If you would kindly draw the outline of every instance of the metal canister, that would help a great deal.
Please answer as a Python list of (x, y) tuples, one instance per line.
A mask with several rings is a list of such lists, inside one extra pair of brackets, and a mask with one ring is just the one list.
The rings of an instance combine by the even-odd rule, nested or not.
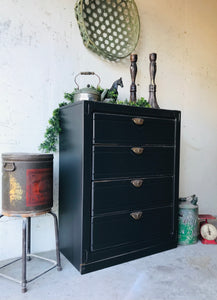
[(2, 214), (10, 216), (33, 216), (50, 210), (53, 205), (53, 154), (39, 154), (17, 153), (4, 153), (2, 156)]
[(192, 195), (192, 196), (184, 198), (180, 198), (179, 207), (179, 225), (178, 240), (178, 244), (183, 245), (188, 245), (196, 243), (198, 240), (198, 207), (197, 203), (198, 199), (195, 195)]

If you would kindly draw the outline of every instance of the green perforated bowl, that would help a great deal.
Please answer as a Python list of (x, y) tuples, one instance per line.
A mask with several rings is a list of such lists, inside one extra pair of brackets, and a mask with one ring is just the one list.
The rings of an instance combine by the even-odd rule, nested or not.
[(140, 30), (140, 25), (138, 11), (134, 0), (77, 0), (75, 7), (75, 12), (83, 42), (86, 47), (101, 56), (112, 61), (118, 60), (126, 57), (133, 52), (137, 44)]

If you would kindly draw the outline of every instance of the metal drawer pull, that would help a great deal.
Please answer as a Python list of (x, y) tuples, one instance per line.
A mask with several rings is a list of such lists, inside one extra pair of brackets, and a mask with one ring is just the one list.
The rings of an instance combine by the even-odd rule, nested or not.
[(143, 180), (132, 180), (131, 183), (133, 186), (138, 188), (142, 186), (143, 182)]
[(144, 119), (140, 118), (132, 118), (132, 122), (133, 120), (134, 124), (139, 125), (143, 125), (144, 123)]
[(130, 149), (134, 152), (134, 153), (139, 155), (143, 153), (144, 149), (145, 148), (139, 147), (134, 147)]
[(134, 212), (129, 215), (134, 219), (137, 220), (141, 219), (143, 212), (139, 211), (140, 212)]

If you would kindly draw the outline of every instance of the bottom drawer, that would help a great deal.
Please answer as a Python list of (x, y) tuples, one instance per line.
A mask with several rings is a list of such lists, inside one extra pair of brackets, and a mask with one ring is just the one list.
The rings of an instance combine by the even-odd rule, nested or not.
[(150, 210), (140, 211), (141, 215), (139, 219), (134, 219), (131, 213), (127, 213), (115, 215), (96, 217), (92, 218), (91, 229), (91, 251), (94, 251), (112, 247), (120, 246), (126, 244), (140, 242), (144, 241), (152, 243), (156, 240), (163, 239), (161, 240), (167, 239), (172, 235), (173, 231), (173, 211), (172, 207), (163, 207), (165, 208), (154, 209)]

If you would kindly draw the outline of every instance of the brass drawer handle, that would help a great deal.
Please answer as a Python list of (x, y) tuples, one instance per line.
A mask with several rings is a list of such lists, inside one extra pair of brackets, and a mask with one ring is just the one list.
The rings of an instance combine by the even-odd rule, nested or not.
[(131, 183), (133, 186), (138, 188), (142, 186), (143, 182), (143, 180), (132, 180)]
[(139, 155), (143, 153), (144, 149), (145, 148), (139, 147), (134, 147), (130, 149), (134, 152), (134, 153)]
[(140, 118), (132, 118), (132, 122), (133, 120), (134, 124), (139, 125), (143, 125), (144, 123), (144, 119)]
[(130, 215), (133, 219), (137, 220), (141, 219), (143, 212), (139, 211), (137, 212), (130, 213)]

